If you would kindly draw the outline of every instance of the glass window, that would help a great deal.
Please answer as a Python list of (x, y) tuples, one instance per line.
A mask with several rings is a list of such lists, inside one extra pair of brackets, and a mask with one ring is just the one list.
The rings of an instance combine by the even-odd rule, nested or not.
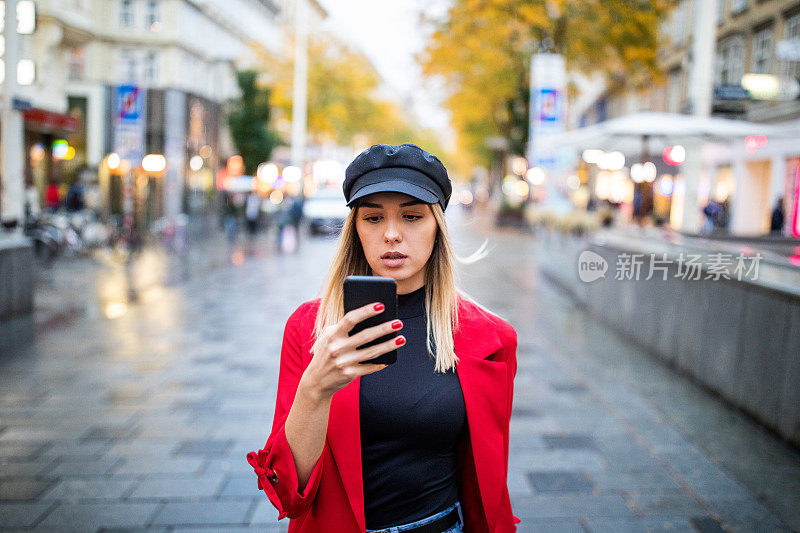
[(134, 26), (134, 19), (135, 15), (134, 10), (134, 0), (120, 0), (119, 9), (119, 23), (120, 27), (126, 28)]
[(160, 0), (147, 0), (146, 7), (146, 17), (145, 19), (146, 27), (152, 31), (159, 31), (161, 23), (160, 16)]
[(717, 51), (715, 80), (718, 85), (740, 85), (743, 73), (744, 75), (743, 41), (741, 36), (734, 36), (720, 41)]
[(138, 62), (135, 53), (130, 50), (124, 49), (119, 52), (119, 61), (118, 66), (119, 76), (123, 82), (130, 83), (136, 82), (138, 78), (137, 72), (138, 68)]
[(684, 0), (680, 0), (673, 12), (672, 37), (673, 44), (683, 44), (685, 35), (686, 25), (686, 4)]
[(770, 73), (770, 67), (772, 52), (772, 36), (773, 32), (772, 28), (765, 28), (755, 33), (753, 39), (753, 44), (751, 66), (752, 73), (766, 74)]
[(674, 69), (669, 73), (667, 101), (667, 112), (677, 113), (680, 112), (681, 102), (681, 69)]
[(158, 83), (158, 57), (156, 53), (151, 51), (145, 55), (144, 78), (146, 82), (153, 84)]
[[(786, 19), (784, 26), (784, 39), (800, 43), (800, 12)], [(796, 78), (800, 78), (800, 61), (782, 61), (782, 75)]]
[(75, 47), (69, 50), (68, 71), (68, 80), (83, 80), (85, 75), (85, 48), (81, 46), (79, 47)]

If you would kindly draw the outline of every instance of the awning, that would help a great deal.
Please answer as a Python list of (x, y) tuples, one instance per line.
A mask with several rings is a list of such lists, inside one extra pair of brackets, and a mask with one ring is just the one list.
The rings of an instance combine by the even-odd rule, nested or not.
[(43, 133), (73, 133), (77, 131), (79, 126), (78, 119), (68, 114), (57, 113), (38, 108), (30, 108), (22, 112), (25, 123), (27, 129)]
[(757, 123), (713, 117), (704, 117), (671, 113), (640, 112), (613, 119), (582, 128), (537, 139), (537, 147), (545, 149), (572, 148), (610, 148), (624, 151), (633, 151), (640, 149), (644, 140), (652, 140), (651, 147), (657, 146), (659, 150), (669, 144), (684, 144), (694, 140), (717, 141), (727, 141), (752, 135), (767, 135), (771, 137), (794, 137), (798, 135), (797, 126), (789, 127), (781, 125)]

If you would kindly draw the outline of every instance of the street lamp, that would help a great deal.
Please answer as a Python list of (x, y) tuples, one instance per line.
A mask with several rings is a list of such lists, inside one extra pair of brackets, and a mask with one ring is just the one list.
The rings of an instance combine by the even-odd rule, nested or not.
[(194, 155), (190, 160), (189, 165), (191, 170), (196, 172), (200, 170), (202, 168), (203, 164), (203, 158), (199, 155)]
[(112, 153), (108, 155), (106, 162), (110, 170), (115, 170), (119, 167), (120, 163), (120, 156), (116, 153)]
[(165, 170), (167, 165), (166, 160), (164, 155), (158, 154), (148, 154), (143, 158), (142, 163), (142, 168), (147, 172), (153, 174), (157, 174), (161, 173)]

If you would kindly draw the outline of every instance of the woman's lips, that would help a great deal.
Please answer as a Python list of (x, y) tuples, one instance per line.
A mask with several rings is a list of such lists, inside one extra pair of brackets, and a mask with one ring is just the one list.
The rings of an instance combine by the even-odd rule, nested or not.
[(385, 258), (381, 258), (383, 265), (387, 267), (398, 267), (402, 265), (407, 259), (407, 257), (403, 257), (391, 258), (387, 257)]

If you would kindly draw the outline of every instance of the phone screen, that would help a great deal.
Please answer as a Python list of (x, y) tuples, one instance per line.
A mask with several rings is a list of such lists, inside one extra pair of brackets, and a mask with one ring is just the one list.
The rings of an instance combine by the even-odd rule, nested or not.
[[(384, 304), (384, 311), (359, 323), (348, 333), (351, 336), (365, 329), (397, 318), (397, 305), (396, 282), (392, 277), (372, 276), (349, 276), (345, 279), (343, 288), (344, 296), (344, 309), (345, 313), (373, 302), (380, 302)], [(394, 364), (397, 359), (397, 349), (363, 363)], [(381, 343), (397, 336), (399, 332), (393, 332), (358, 347), (359, 349)]]

